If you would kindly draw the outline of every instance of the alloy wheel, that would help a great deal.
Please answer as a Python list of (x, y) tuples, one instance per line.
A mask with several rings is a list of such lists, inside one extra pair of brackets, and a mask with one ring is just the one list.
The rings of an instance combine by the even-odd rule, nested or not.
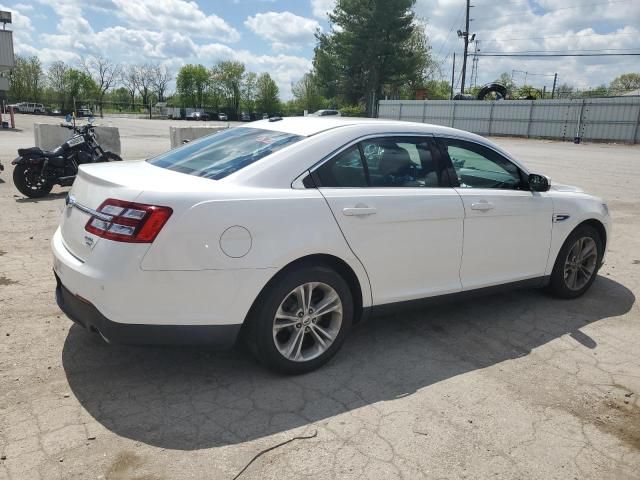
[(596, 242), (590, 237), (580, 237), (574, 244), (569, 251), (564, 266), (564, 277), (565, 285), (571, 290), (576, 291), (580, 290), (590, 281), (596, 270), (598, 254)]
[(308, 361), (318, 357), (327, 351), (338, 335), (342, 326), (343, 310), (342, 302), (337, 292), (330, 286), (324, 283), (316, 282), (311, 282), (300, 285), (287, 294), (277, 309), (273, 322), (273, 337), (276, 348), (282, 356), (291, 361), (300, 362)]

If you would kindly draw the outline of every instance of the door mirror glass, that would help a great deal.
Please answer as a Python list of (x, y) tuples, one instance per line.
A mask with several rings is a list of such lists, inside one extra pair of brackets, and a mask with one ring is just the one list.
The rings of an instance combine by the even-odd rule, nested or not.
[(71, 114), (68, 113), (65, 117), (65, 122), (69, 123), (70, 121), (71, 123), (72, 118)]
[(545, 176), (537, 174), (530, 174), (528, 179), (529, 183), (530, 190), (536, 192), (545, 192), (549, 190), (550, 186), (548, 178)]

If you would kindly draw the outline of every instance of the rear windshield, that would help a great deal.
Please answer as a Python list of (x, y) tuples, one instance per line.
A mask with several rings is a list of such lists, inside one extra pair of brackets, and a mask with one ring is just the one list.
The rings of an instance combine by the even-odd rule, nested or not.
[(193, 141), (175, 149), (148, 160), (151, 164), (171, 170), (211, 179), (219, 180), (287, 146), (299, 141), (305, 137), (286, 133), (252, 128), (238, 127), (224, 130)]

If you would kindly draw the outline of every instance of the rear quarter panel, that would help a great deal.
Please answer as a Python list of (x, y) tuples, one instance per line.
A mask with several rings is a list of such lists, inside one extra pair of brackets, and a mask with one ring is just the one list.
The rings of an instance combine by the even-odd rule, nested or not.
[[(325, 254), (336, 256), (351, 266), (360, 281), (365, 307), (370, 304), (369, 282), (363, 267), (348, 246), (325, 200), (317, 190), (236, 188), (216, 191), (215, 198), (197, 198), (197, 195), (181, 194), (171, 201), (171, 206), (176, 205), (173, 216), (151, 246), (140, 265), (143, 270), (160, 270), (183, 271), (249, 269), (281, 269), (293, 261), (308, 255)], [(238, 258), (229, 257), (221, 248), (221, 237), (226, 230), (234, 226), (245, 227), (251, 237), (249, 252)], [(160, 204), (166, 203), (166, 193), (161, 195), (144, 192), (138, 200), (143, 203)]]

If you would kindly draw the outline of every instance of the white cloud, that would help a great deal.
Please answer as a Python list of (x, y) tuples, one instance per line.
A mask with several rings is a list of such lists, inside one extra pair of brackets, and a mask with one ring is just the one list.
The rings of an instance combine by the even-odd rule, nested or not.
[(22, 53), (18, 50), (20, 45), (27, 44), (32, 41), (31, 32), (33, 32), (34, 28), (29, 17), (16, 9), (16, 7), (10, 7), (0, 4), (0, 10), (5, 11), (10, 11), (12, 14), (12, 24), (7, 25), (8, 29), (13, 30), (14, 44), (17, 53)]
[(334, 6), (335, 6), (336, 0), (311, 0), (311, 6), (312, 12), (314, 16), (319, 18), (326, 19), (328, 13), (333, 10)]
[[(636, 0), (603, 0), (582, 3), (571, 0), (538, 0), (534, 2), (486, 2), (471, 9), (471, 31), (480, 42), (481, 52), (558, 51), (637, 47), (638, 30), (637, 23), (629, 19), (640, 18), (640, 3)], [(546, 59), (528, 58), (480, 57), (478, 67), (478, 85), (494, 80), (503, 72), (518, 70), (534, 73), (551, 74), (558, 72), (560, 83), (568, 83), (584, 88), (610, 82), (615, 76), (634, 69), (624, 57), (557, 57)], [(415, 9), (418, 16), (427, 20), (426, 30), (433, 48), (432, 54), (439, 60), (444, 60), (441, 69), (443, 79), (451, 79), (451, 55), (456, 52), (456, 79), (460, 76), (463, 41), (457, 37), (456, 30), (464, 30), (464, 3), (456, 0), (417, 0)], [(553, 76), (527, 75), (527, 82), (540, 89), (545, 85), (549, 91), (553, 80)], [(524, 73), (519, 76), (516, 71), (515, 80), (520, 83), (524, 82)], [(471, 76), (472, 64), (469, 60), (467, 70), (467, 80)]]
[(315, 20), (299, 16), (287, 11), (283, 12), (275, 12), (259, 13), (246, 19), (244, 23), (249, 29), (257, 35), (271, 42), (271, 45), (274, 50), (295, 50), (314, 43), (314, 34), (320, 27), (319, 23)]
[(132, 26), (146, 28), (184, 32), (189, 32), (193, 37), (210, 38), (228, 42), (234, 42), (240, 39), (240, 33), (220, 17), (214, 14), (207, 15), (203, 12), (195, 1), (173, 0), (110, 0), (116, 8), (116, 14)]

